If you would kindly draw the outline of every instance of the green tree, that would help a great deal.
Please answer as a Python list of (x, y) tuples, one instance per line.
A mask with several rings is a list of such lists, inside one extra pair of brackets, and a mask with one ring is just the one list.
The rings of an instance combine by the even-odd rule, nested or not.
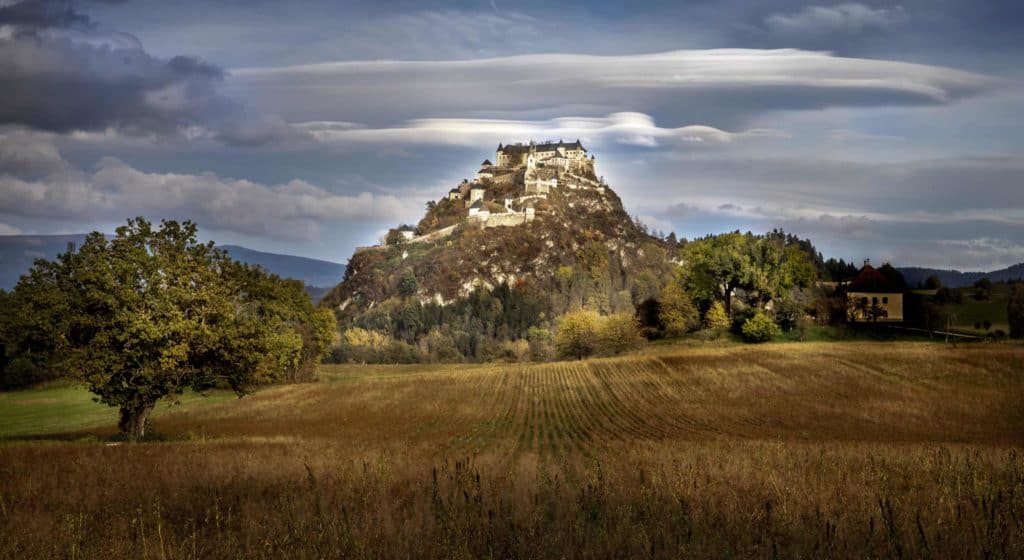
[(664, 335), (670, 337), (679, 337), (699, 327), (700, 322), (699, 313), (689, 296), (676, 281), (672, 281), (661, 292), (659, 303), (659, 319), (664, 328)]
[(706, 327), (717, 333), (722, 333), (728, 330), (731, 326), (731, 321), (725, 309), (724, 305), (720, 302), (715, 302), (709, 309), (705, 317), (705, 323)]
[(555, 346), (559, 356), (581, 359), (592, 354), (596, 350), (597, 336), (600, 318), (596, 312), (581, 310), (568, 313), (561, 318), (555, 338)]
[(748, 252), (746, 248), (747, 242), (739, 231), (715, 236), (711, 236), (691, 242), (682, 251), (688, 287), (696, 299), (710, 303), (716, 300), (723, 302), (727, 313), (731, 313), (733, 296), (737, 289), (745, 285), (750, 265)]
[(708, 237), (691, 242), (682, 250), (683, 262), (682, 273), (689, 291), (700, 302), (709, 305), (715, 301), (722, 301), (727, 314), (731, 315), (733, 297), (742, 289), (747, 303), (762, 310), (768, 303), (795, 288), (807, 288), (816, 281), (817, 269), (800, 240), (777, 231), (768, 236), (756, 236), (750, 233), (733, 232)]
[(1024, 338), (1024, 283), (1018, 282), (1013, 284), (1010, 294), (1008, 304), (1008, 313), (1010, 336), (1016, 338)]
[[(198, 243), (194, 223), (166, 221), (157, 229), (140, 217), (118, 228), (110, 241), (98, 232), (88, 235), (80, 249), (60, 254), (55, 261), (38, 261), (13, 291), (18, 304), (6, 326), (38, 326), (40, 318), (52, 321), (49, 328), (37, 330), (27, 345), (15, 345), (15, 360), (37, 353), (33, 359), (84, 381), (101, 402), (120, 409), (119, 429), (132, 441), (144, 437), (149, 414), (160, 399), (182, 393), (186, 389), (202, 390), (224, 384), (242, 395), (255, 384), (281, 379), (300, 366), (305, 352), (318, 358), (328, 347), (333, 318), (316, 311), (302, 295), (302, 283), (290, 283), (232, 260), (211, 243)], [(309, 325), (308, 348), (304, 336), (297, 325)]]

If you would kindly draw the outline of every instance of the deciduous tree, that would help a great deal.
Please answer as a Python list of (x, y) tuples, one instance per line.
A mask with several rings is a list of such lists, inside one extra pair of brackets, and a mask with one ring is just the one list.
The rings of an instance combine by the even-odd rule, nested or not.
[(101, 402), (120, 409), (119, 429), (132, 441), (144, 436), (149, 415), (159, 400), (189, 389), (202, 390), (223, 384), (241, 395), (255, 384), (281, 379), (292, 373), (307, 359), (318, 359), (329, 345), (334, 317), (316, 311), (305, 297), (300, 282), (288, 282), (232, 260), (211, 243), (198, 243), (196, 226), (190, 222), (164, 221), (158, 229), (140, 217), (119, 228), (109, 241), (100, 233), (89, 234), (80, 248), (59, 255), (55, 261), (38, 261), (14, 290), (17, 308), (8, 314), (7, 327), (34, 329), (32, 336), (13, 347), (16, 360), (33, 360), (84, 381)]

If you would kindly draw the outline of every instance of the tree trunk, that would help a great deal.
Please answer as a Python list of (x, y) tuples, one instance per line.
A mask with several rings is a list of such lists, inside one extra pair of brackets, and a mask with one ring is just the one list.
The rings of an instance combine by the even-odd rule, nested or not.
[(120, 413), (119, 428), (121, 432), (128, 440), (133, 442), (138, 441), (144, 438), (149, 414), (154, 409), (154, 404), (150, 403), (132, 406), (121, 406)]

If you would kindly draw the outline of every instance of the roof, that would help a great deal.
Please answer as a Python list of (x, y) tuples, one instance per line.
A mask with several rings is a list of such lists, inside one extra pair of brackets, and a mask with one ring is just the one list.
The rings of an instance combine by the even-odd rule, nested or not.
[(399, 231), (415, 231), (415, 227), (410, 225), (403, 225), (396, 229)]
[[(850, 283), (847, 287), (847, 292), (878, 293), (899, 293), (905, 291), (905, 286), (896, 276), (891, 274), (887, 275), (881, 269), (876, 269), (869, 264), (865, 264), (856, 277)], [(883, 270), (887, 267), (898, 274), (890, 265), (884, 265)]]
[(507, 154), (518, 153), (525, 153), (532, 147), (537, 151), (554, 151), (559, 148), (563, 148), (571, 150), (575, 149), (587, 151), (582, 145), (579, 139), (572, 143), (560, 141), (556, 142), (545, 142), (537, 144), (526, 144), (520, 143), (503, 146), (499, 143), (499, 150)]
[(485, 191), (486, 189), (483, 185), (477, 184), (473, 184), (475, 185), (471, 186), (471, 190), (480, 190)]
[(460, 189), (456, 188), (452, 188), (449, 192), (450, 193), (461, 193)]
[(484, 208), (484, 204), (483, 201), (478, 199), (478, 200), (473, 203), (469, 208), (472, 209), (480, 209)]
[(491, 166), (493, 165), (491, 161), (489, 159), (485, 159), (482, 163), (481, 166)]

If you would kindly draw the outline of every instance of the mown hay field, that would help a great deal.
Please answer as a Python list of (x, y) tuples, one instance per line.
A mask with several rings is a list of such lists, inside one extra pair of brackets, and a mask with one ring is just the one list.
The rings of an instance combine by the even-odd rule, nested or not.
[(1022, 557), (1024, 544), (1024, 347), (1001, 345), (948, 346), (918, 343), (810, 343), (719, 347), (662, 347), (620, 358), (544, 364), (325, 367), (318, 383), (269, 388), (244, 398), (170, 411), (153, 420), (162, 441), (120, 446), (104, 440), (112, 426), (9, 439), (0, 448), (0, 557), (11, 558), (458, 557), (462, 558), (707, 557)]

